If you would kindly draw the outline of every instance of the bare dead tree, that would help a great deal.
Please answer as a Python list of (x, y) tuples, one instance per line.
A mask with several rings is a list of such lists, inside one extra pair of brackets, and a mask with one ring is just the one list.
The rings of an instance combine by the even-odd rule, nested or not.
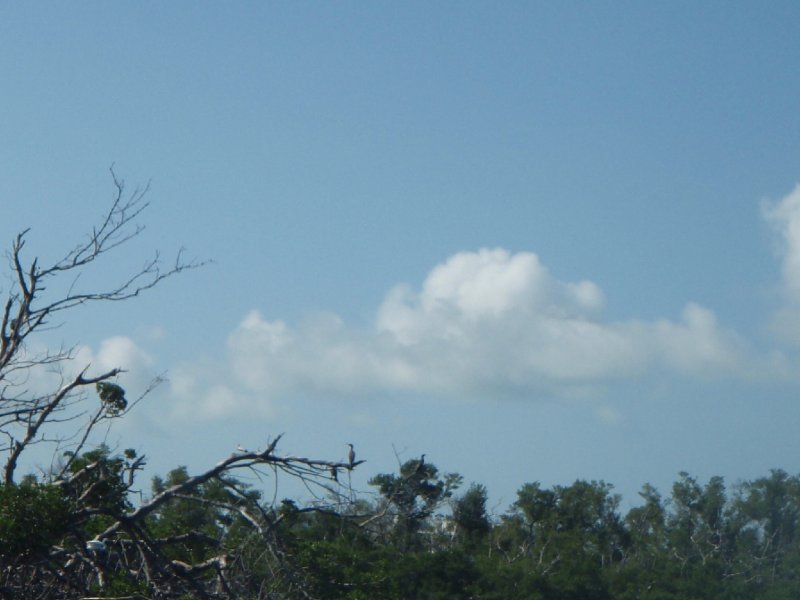
[[(64, 427), (54, 428), (55, 423), (76, 422), (71, 435), (77, 435), (77, 442), (72, 448), (74, 455), (80, 451), (94, 428), (105, 421), (123, 416), (129, 407), (123, 397), (90, 405), (85, 402), (88, 389), (113, 379), (122, 372), (122, 366), (91, 376), (87, 375), (88, 364), (75, 368), (75, 348), (41, 349), (31, 343), (38, 334), (56, 326), (60, 313), (88, 303), (122, 301), (135, 297), (166, 279), (184, 271), (201, 266), (202, 262), (185, 260), (180, 250), (171, 264), (164, 265), (158, 253), (146, 261), (142, 267), (104, 290), (84, 290), (79, 287), (81, 276), (90, 274), (92, 267), (145, 229), (137, 220), (149, 204), (146, 200), (147, 187), (127, 191), (124, 183), (111, 169), (115, 195), (109, 209), (81, 242), (52, 264), (42, 265), (37, 257), (27, 260), (25, 254), (27, 229), (17, 235), (7, 256), (14, 286), (8, 291), (0, 316), (0, 451), (4, 461), (2, 480), (7, 486), (14, 483), (17, 467), (23, 454), (34, 446), (46, 441), (54, 443), (63, 442), (71, 436)], [(66, 290), (62, 293), (51, 295), (49, 288)]]
[[(93, 444), (93, 431), (125, 416), (134, 404), (115, 381), (125, 365), (101, 373), (91, 373), (89, 364), (76, 364), (76, 346), (45, 350), (37, 335), (58, 326), (64, 312), (86, 304), (129, 300), (175, 275), (205, 263), (185, 260), (181, 251), (166, 265), (157, 253), (139, 269), (102, 290), (85, 290), (79, 285), (94, 266), (144, 230), (138, 219), (147, 207), (147, 186), (129, 191), (111, 169), (114, 193), (110, 208), (82, 241), (49, 266), (25, 255), (27, 230), (16, 236), (7, 255), (13, 282), (0, 312), (0, 451), (3, 467), (0, 483), (0, 510), (20, 517), (17, 535), (0, 530), (0, 597), (53, 598), (127, 597), (132, 598), (238, 598), (265, 598), (279, 588), (284, 597), (311, 598), (302, 573), (292, 567), (292, 561), (279, 533), (283, 522), (309, 511), (338, 515), (353, 498), (352, 490), (340, 482), (338, 474), (350, 471), (364, 461), (330, 461), (280, 454), (276, 448), (281, 436), (267, 442), (264, 450), (239, 450), (205, 471), (157, 491), (152, 497), (136, 502), (130, 498), (136, 477), (146, 460), (129, 449), (119, 456)], [(274, 499), (265, 503), (237, 477), (241, 472), (262, 480), (287, 476), (302, 482), (316, 500), (301, 508)], [(217, 529), (192, 528), (164, 533), (160, 528), (166, 508), (176, 506), (205, 506), (223, 526)], [(28, 452), (46, 443), (62, 454), (59, 463), (40, 481), (18, 481), (17, 472)], [(267, 578), (252, 575), (253, 556), (269, 571)], [(225, 492), (214, 496), (202, 492), (214, 483)], [(37, 524), (38, 532), (25, 531), (26, 519)], [(198, 554), (183, 552), (194, 545), (204, 549)]]
[[(129, 575), (146, 584), (148, 589), (161, 590), (164, 597), (188, 593), (199, 597), (232, 598), (244, 593), (253, 594), (253, 587), (263, 587), (264, 581), (253, 582), (242, 559), (247, 545), (256, 546), (262, 553), (262, 563), (269, 563), (284, 582), (289, 581), (296, 597), (313, 597), (304, 587), (302, 574), (295, 573), (286, 554), (279, 533), (281, 522), (292, 514), (315, 512), (337, 515), (347, 500), (343, 497), (339, 504), (329, 501), (288, 511), (276, 510), (271, 506), (261, 504), (256, 497), (247, 494), (232, 475), (244, 471), (262, 478), (283, 475), (301, 480), (313, 491), (323, 493), (332, 491), (331, 469), (347, 469), (350, 463), (322, 460), (280, 454), (275, 450), (282, 436), (277, 436), (264, 450), (236, 452), (207, 470), (163, 490), (129, 511), (112, 516), (116, 519), (95, 537), (119, 556), (124, 555)], [(219, 539), (210, 544), (218, 546), (218, 552), (194, 562), (171, 558), (175, 549), (189, 536), (203, 535), (196, 531), (161, 539), (152, 535), (152, 523), (148, 518), (169, 503), (177, 500), (209, 506), (216, 510), (238, 518), (247, 534), (234, 546), (227, 546)], [(221, 481), (231, 493), (224, 499), (211, 499), (194, 493), (210, 481)], [(110, 515), (104, 508), (87, 508), (81, 516), (87, 519), (94, 515)]]
[[(339, 484), (330, 477), (330, 469), (347, 469), (350, 463), (278, 454), (279, 435), (262, 450), (236, 452), (205, 471), (165, 488), (137, 506), (112, 501), (128, 492), (143, 459), (130, 455), (115, 462), (105, 454), (50, 484), (71, 500), (68, 529), (57, 542), (30, 555), (0, 564), (0, 596), (25, 597), (87, 597), (91, 593), (108, 593), (111, 582), (124, 582), (127, 590), (139, 590), (138, 598), (268, 598), (277, 589), (286, 598), (314, 598), (307, 586), (305, 574), (295, 567), (280, 531), (282, 522), (304, 513), (316, 512), (339, 517), (349, 502), (344, 494), (328, 495), (329, 501), (298, 507), (284, 501), (281, 508), (260, 502), (259, 494), (250, 493), (234, 474), (247, 472), (260, 478), (286, 476), (299, 479), (320, 497)], [(228, 526), (212, 534), (197, 528), (168, 535), (160, 535), (158, 513), (172, 503), (210, 507)], [(228, 493), (222, 497), (204, 496), (199, 490), (211, 482), (219, 482)], [(187, 560), (181, 553), (190, 543), (199, 543), (205, 551)], [(254, 562), (269, 569), (268, 576), (252, 574)], [(350, 513), (347, 517), (354, 523), (364, 516)], [(109, 493), (108, 484), (117, 484)], [(88, 540), (88, 529), (95, 534)]]

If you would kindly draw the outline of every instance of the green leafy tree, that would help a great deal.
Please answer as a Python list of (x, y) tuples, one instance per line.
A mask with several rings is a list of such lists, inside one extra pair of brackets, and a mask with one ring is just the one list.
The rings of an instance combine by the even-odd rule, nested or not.
[(381, 512), (391, 520), (391, 540), (402, 549), (412, 549), (421, 547), (424, 543), (420, 532), (434, 512), (445, 500), (449, 499), (462, 482), (461, 475), (450, 473), (440, 477), (439, 472), (435, 465), (424, 461), (424, 457), (418, 460), (409, 460), (401, 465), (399, 474), (379, 474), (369, 480), (369, 484), (377, 488), (382, 497)]
[(26, 559), (46, 553), (51, 546), (59, 543), (68, 532), (70, 504), (57, 486), (26, 482), (19, 485), (0, 485), (0, 553), (4, 561)]
[(507, 526), (514, 522), (519, 531), (516, 542), (519, 558), (523, 558), (539, 575), (548, 577), (548, 583), (570, 597), (603, 598), (608, 597), (607, 584), (603, 571), (624, 556), (625, 531), (617, 510), (620, 498), (611, 492), (612, 486), (603, 482), (588, 482), (579, 480), (569, 486), (556, 486), (551, 489), (544, 489), (537, 483), (524, 485), (518, 492), (518, 499), (514, 506), (515, 518), (507, 522)]
[(753, 583), (757, 590), (774, 589), (764, 597), (780, 597), (784, 594), (800, 594), (800, 586), (795, 568), (800, 562), (800, 488), (800, 476), (789, 476), (784, 470), (772, 470), (769, 476), (740, 484), (733, 502), (732, 521), (738, 532), (734, 568)]
[(487, 513), (488, 491), (485, 486), (473, 483), (464, 494), (455, 499), (453, 503), (453, 512), (452, 519), (455, 526), (455, 533), (460, 542), (473, 549), (485, 540), (491, 529), (491, 524)]

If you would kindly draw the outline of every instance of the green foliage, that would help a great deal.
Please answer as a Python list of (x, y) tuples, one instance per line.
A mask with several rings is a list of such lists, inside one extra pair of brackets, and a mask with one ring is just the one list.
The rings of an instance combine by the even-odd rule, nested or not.
[(388, 597), (390, 583), (390, 573), (393, 568), (393, 553), (389, 548), (376, 544), (363, 535), (351, 531), (331, 539), (319, 539), (313, 534), (313, 527), (294, 539), (290, 546), (297, 561), (297, 565), (308, 577), (308, 582), (315, 593), (315, 597), (334, 598), (371, 598)]
[[(284, 598), (313, 597), (354, 600), (407, 598), (507, 600), (784, 600), (800, 597), (800, 479), (775, 470), (769, 476), (741, 484), (730, 494), (720, 477), (704, 483), (682, 472), (666, 500), (650, 485), (643, 486), (640, 505), (620, 515), (620, 498), (606, 482), (577, 480), (571, 485), (547, 487), (535, 482), (522, 485), (512, 509), (494, 521), (487, 515), (488, 489), (473, 483), (462, 495), (454, 496), (462, 480), (457, 474), (441, 474), (434, 464), (414, 460), (404, 463), (397, 474), (378, 474), (369, 481), (379, 492), (376, 502), (358, 500), (342, 513), (328, 512), (288, 499), (264, 510), (272, 524), (269, 535), (284, 558), (279, 568), (265, 549), (265, 538), (249, 534), (238, 508), (257, 513), (261, 496), (233, 478), (213, 477), (161, 506), (147, 519), (148, 535), (163, 544), (167, 557), (192, 564), (226, 553), (236, 553), (243, 578), (253, 591), (268, 589)], [(103, 468), (112, 482), (135, 454), (126, 458), (112, 457), (102, 448), (75, 461), (71, 469), (77, 474), (90, 465)], [(189, 480), (187, 469), (180, 467), (153, 481), (152, 495), (167, 493)], [(113, 504), (120, 490), (108, 484), (104, 501)], [(121, 592), (137, 584), (123, 577), (114, 583)], [(214, 573), (204, 575), (210, 584)]]
[[(130, 466), (129, 459), (118, 456), (112, 456), (109, 447), (102, 445), (97, 448), (87, 452), (78, 457), (72, 457), (68, 452), (67, 456), (72, 460), (69, 466), (70, 479), (64, 487), (69, 497), (83, 507), (92, 507), (110, 514), (120, 514), (131, 507), (128, 497), (128, 486), (124, 478), (125, 469)], [(133, 451), (126, 449), (126, 454), (135, 458)]]
[(405, 554), (393, 563), (391, 598), (424, 598), (435, 600), (474, 598), (479, 586), (481, 575), (470, 558), (459, 550), (452, 549), (436, 552)]
[(453, 507), (453, 521), (456, 528), (456, 533), (459, 540), (468, 546), (473, 547), (480, 543), (487, 536), (491, 529), (491, 525), (487, 514), (488, 490), (482, 484), (472, 484), (464, 494), (455, 500)]
[(462, 480), (461, 475), (450, 473), (440, 477), (436, 466), (421, 459), (407, 461), (401, 467), (399, 474), (379, 474), (369, 480), (370, 485), (377, 487), (385, 505), (390, 509), (394, 523), (392, 535), (393, 542), (401, 548), (409, 549), (413, 546), (419, 546), (422, 541), (417, 535), (437, 508), (446, 500), (452, 497), (453, 492), (460, 486)]
[(91, 589), (92, 593), (97, 596), (111, 599), (118, 598), (143, 599), (150, 598), (150, 591), (147, 585), (143, 582), (132, 581), (130, 577), (124, 572), (112, 572), (104, 582), (103, 588), (98, 584), (94, 584)]
[(17, 557), (41, 552), (58, 541), (66, 532), (69, 521), (69, 504), (62, 494), (60, 489), (51, 485), (23, 484), (21, 485), (0, 485), (0, 555), (7, 557)]
[(109, 415), (116, 416), (122, 413), (127, 409), (128, 403), (125, 397), (125, 391), (121, 386), (109, 382), (101, 381), (96, 384), (96, 388), (98, 395), (108, 411)]
[[(619, 497), (611, 493), (612, 486), (603, 482), (588, 482), (579, 480), (569, 486), (556, 486), (552, 489), (542, 489), (538, 483), (524, 485), (518, 492), (518, 499), (513, 508), (516, 518), (506, 521), (506, 529), (520, 528), (515, 537), (529, 558), (535, 571), (570, 582), (595, 582), (600, 570), (622, 560), (627, 542), (627, 535), (618, 512)], [(594, 592), (582, 590), (586, 597), (594, 597)], [(603, 585), (591, 583), (595, 587)]]
[[(202, 561), (214, 555), (223, 546), (235, 546), (241, 539), (242, 516), (228, 507), (243, 507), (259, 502), (260, 492), (248, 489), (246, 485), (233, 478), (216, 478), (203, 483), (163, 506), (149, 517), (148, 523), (154, 536), (163, 539), (180, 539), (170, 546), (166, 553), (172, 558), (191, 563)], [(169, 472), (165, 480), (155, 476), (152, 482), (152, 492), (155, 496), (190, 479), (186, 467), (181, 466)], [(233, 489), (245, 491), (236, 494)]]
[[(143, 520), (141, 534), (175, 564), (198, 564), (224, 555), (237, 557), (227, 576), (237, 572), (237, 585), (255, 597), (267, 590), (281, 598), (312, 597), (352, 600), (381, 599), (584, 600), (792, 600), (800, 596), (800, 478), (776, 469), (769, 476), (738, 484), (731, 493), (719, 476), (704, 482), (682, 472), (665, 500), (650, 484), (641, 488), (641, 503), (621, 515), (619, 498), (607, 482), (578, 480), (569, 485), (546, 487), (536, 482), (522, 485), (512, 508), (495, 520), (487, 515), (488, 489), (477, 483), (455, 496), (462, 480), (458, 474), (441, 474), (434, 464), (415, 460), (404, 463), (397, 474), (379, 474), (369, 481), (380, 492), (374, 502), (356, 498), (339, 513), (288, 499), (269, 507), (262, 504), (261, 494), (224, 473), (184, 488), (191, 479), (186, 467), (179, 467), (152, 481), (152, 497), (175, 494)], [(0, 486), (0, 556), (10, 565), (37, 556), (44, 561), (54, 547), (82, 546), (108, 524), (110, 516), (132, 510), (126, 476), (138, 458), (132, 449), (115, 456), (104, 445), (78, 457), (69, 456), (67, 480), (46, 486), (27, 476), (20, 485)], [(95, 596), (149, 596), (151, 589), (124, 570), (110, 569), (102, 585), (89, 578)], [(199, 572), (195, 580), (213, 588), (215, 570)], [(260, 514), (267, 529), (255, 535), (248, 518)], [(107, 558), (86, 553), (87, 557), (108, 566)]]

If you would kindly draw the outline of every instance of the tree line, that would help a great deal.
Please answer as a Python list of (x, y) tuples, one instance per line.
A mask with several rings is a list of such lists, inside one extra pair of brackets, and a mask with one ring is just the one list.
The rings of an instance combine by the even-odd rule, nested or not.
[[(718, 476), (704, 483), (682, 472), (666, 497), (647, 484), (640, 493), (642, 504), (620, 512), (620, 497), (607, 482), (582, 480), (549, 488), (533, 482), (522, 485), (511, 508), (495, 516), (487, 508), (488, 490), (474, 483), (463, 489), (460, 475), (440, 472), (433, 463), (410, 459), (395, 473), (378, 474), (370, 479), (374, 494), (359, 494), (323, 472), (294, 473), (300, 477), (316, 477), (324, 494), (305, 502), (265, 499), (264, 493), (219, 464), (211, 476), (193, 476), (182, 466), (152, 480), (148, 497), (134, 505), (127, 476), (138, 458), (129, 450), (117, 456), (101, 445), (73, 461), (67, 476), (46, 481), (29, 476), (19, 483), (0, 485), (0, 589), (4, 597), (49, 598), (135, 598), (550, 599), (576, 600), (637, 599), (787, 599), (800, 597), (800, 478), (779, 470), (728, 489)], [(333, 464), (345, 474), (350, 464)], [(249, 453), (236, 453), (226, 460), (232, 461)]]

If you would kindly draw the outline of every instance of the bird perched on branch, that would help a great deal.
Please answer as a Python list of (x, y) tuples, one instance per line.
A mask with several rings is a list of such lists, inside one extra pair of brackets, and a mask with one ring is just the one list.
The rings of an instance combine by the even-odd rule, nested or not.
[(416, 466), (414, 473), (414, 475), (417, 475), (422, 473), (425, 462), (425, 456), (427, 456), (423, 453), (420, 458)]

